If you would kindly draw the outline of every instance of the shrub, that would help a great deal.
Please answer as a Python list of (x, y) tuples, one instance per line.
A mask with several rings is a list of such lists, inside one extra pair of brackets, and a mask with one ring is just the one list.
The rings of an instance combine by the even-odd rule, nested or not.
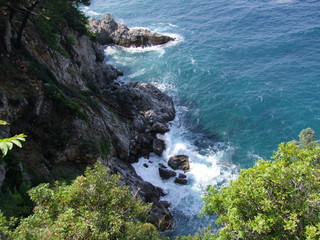
[(145, 205), (141, 201), (134, 199), (133, 194), (124, 186), (119, 186), (120, 175), (110, 175), (107, 168), (100, 163), (96, 163), (93, 169), (87, 169), (84, 176), (79, 176), (69, 185), (56, 183), (52, 189), (48, 184), (41, 184), (29, 191), (30, 196), (35, 205), (34, 214), (22, 220), (16, 229), (9, 234), (9, 239), (113, 239), (163, 239), (154, 226), (146, 222), (148, 217), (149, 205)]

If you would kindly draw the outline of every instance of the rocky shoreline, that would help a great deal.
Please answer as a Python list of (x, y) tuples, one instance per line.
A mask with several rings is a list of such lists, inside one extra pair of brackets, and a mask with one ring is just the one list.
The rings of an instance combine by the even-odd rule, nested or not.
[[(128, 30), (123, 24), (117, 24), (107, 14), (103, 21), (110, 20), (112, 32), (117, 25), (116, 31), (126, 38), (104, 42), (98, 33), (98, 42), (69, 28), (65, 28), (60, 39), (60, 46), (67, 51), (63, 52), (51, 48), (43, 41), (34, 25), (30, 22), (26, 28), (23, 40), (23, 44), (27, 53), (17, 53), (2, 49), (0, 61), (2, 65), (7, 67), (4, 74), (9, 77), (4, 78), (0, 86), (0, 118), (12, 124), (1, 129), (1, 136), (8, 137), (18, 133), (23, 132), (29, 136), (23, 148), (16, 151), (14, 158), (19, 160), (13, 165), (9, 162), (0, 163), (0, 186), (7, 184), (15, 177), (14, 184), (18, 185), (28, 181), (34, 184), (39, 180), (49, 182), (64, 178), (71, 178), (82, 173), (84, 168), (100, 161), (109, 167), (112, 172), (116, 172), (122, 175), (124, 184), (128, 184), (135, 195), (146, 202), (152, 203), (151, 220), (159, 229), (163, 231), (172, 229), (174, 225), (173, 217), (169, 210), (169, 203), (159, 200), (165, 194), (161, 189), (148, 182), (143, 181), (136, 173), (131, 163), (136, 162), (141, 157), (148, 157), (151, 152), (161, 155), (165, 147), (164, 141), (157, 138), (158, 133), (163, 134), (169, 130), (169, 122), (175, 118), (175, 111), (172, 99), (152, 85), (147, 83), (130, 82), (125, 84), (114, 80), (123, 74), (111, 65), (105, 64), (103, 44), (115, 43), (124, 46), (146, 46), (150, 44), (161, 44), (174, 39), (162, 35), (144, 31)], [(74, 39), (71, 45), (70, 36)]]
[(154, 32), (152, 32), (148, 29), (144, 28), (133, 28), (129, 29), (125, 24), (116, 22), (108, 12), (102, 19), (95, 19), (93, 18), (89, 19), (89, 28), (96, 36), (100, 44), (104, 45), (109, 44), (114, 44), (125, 47), (144, 47), (152, 45), (161, 45), (174, 40), (174, 38)]

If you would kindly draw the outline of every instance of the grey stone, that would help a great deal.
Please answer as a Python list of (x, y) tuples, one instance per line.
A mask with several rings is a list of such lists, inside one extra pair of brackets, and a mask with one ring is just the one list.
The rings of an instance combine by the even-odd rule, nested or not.
[(185, 155), (177, 155), (169, 158), (168, 164), (172, 169), (177, 170), (177, 169), (182, 170), (185, 172), (191, 171), (190, 170), (190, 166), (189, 157)]
[(93, 19), (95, 18), (89, 19), (89, 25), (90, 29), (96, 36), (100, 44), (115, 44), (126, 47), (143, 47), (151, 45), (161, 45), (174, 40), (174, 38), (164, 35), (158, 33), (152, 32), (148, 29), (144, 28), (133, 28), (129, 29), (127, 26), (122, 23), (118, 23), (114, 20), (110, 14), (106, 14), (101, 20)]
[(176, 176), (176, 172), (173, 171), (168, 169), (160, 168), (159, 169), (159, 174), (162, 179), (168, 179), (172, 177), (175, 177)]
[(185, 178), (175, 178), (174, 182), (179, 184), (186, 185), (188, 182), (189, 181)]

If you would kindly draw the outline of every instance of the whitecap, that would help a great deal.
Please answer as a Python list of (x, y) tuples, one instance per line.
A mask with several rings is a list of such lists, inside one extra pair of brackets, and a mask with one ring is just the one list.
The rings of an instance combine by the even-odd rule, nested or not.
[(275, 0), (272, 2), (281, 3), (279, 4), (284, 3), (291, 3), (295, 1), (293, 0)]
[(142, 75), (145, 74), (146, 70), (147, 69), (143, 68), (133, 73), (128, 75), (129, 78), (134, 78)]
[(87, 6), (82, 6), (78, 8), (86, 15), (89, 16), (96, 16), (101, 15), (101, 14), (92, 10)]
[[(178, 211), (184, 215), (194, 218), (200, 213), (203, 203), (201, 196), (206, 189), (208, 185), (223, 185), (236, 177), (237, 167), (226, 161), (225, 160), (230, 158), (229, 154), (232, 154), (232, 148), (224, 148), (223, 150), (213, 151), (207, 150), (206, 153), (199, 153), (199, 151), (184, 135), (185, 133), (190, 134), (179, 122), (180, 106), (177, 110), (178, 117), (174, 121), (173, 125), (169, 133), (162, 135), (157, 135), (159, 139), (165, 140), (166, 148), (161, 157), (151, 154), (149, 159), (142, 158), (136, 163), (132, 164), (139, 176), (156, 186), (161, 187), (167, 195), (162, 198), (162, 199), (170, 202), (172, 211)], [(174, 179), (163, 180), (159, 175), (159, 163), (161, 163), (168, 167), (167, 161), (169, 157), (181, 154), (189, 156), (190, 160), (190, 172), (184, 173), (188, 179), (188, 185), (181, 185), (174, 183)], [(182, 171), (177, 170), (176, 173), (182, 173)]]

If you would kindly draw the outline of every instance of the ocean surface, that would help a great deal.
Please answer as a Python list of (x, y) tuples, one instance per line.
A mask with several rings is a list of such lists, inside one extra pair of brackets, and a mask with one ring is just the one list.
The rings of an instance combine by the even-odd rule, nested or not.
[[(169, 236), (194, 233), (209, 223), (214, 224), (214, 217), (198, 218), (202, 205), (201, 195), (209, 184), (223, 186), (236, 177), (239, 169), (252, 167), (259, 158), (269, 159), (279, 143), (296, 139), (302, 129), (310, 127), (320, 134), (320, 0), (204, 0), (200, 1), (192, 0), (159, 1), (143, 0), (92, 0), (91, 6), (82, 8), (89, 16), (100, 18), (107, 12), (111, 13), (117, 21), (123, 22), (129, 27), (143, 27), (175, 37), (176, 41), (161, 47), (139, 48), (126, 49), (113, 46), (106, 47), (106, 61), (115, 65), (126, 74), (118, 81), (136, 81), (151, 82), (174, 98), (178, 117), (172, 122), (170, 133), (158, 137), (166, 140), (167, 149), (161, 158), (153, 156), (149, 159), (142, 159), (133, 166), (143, 178), (164, 189), (168, 193), (163, 199), (171, 202), (171, 209), (176, 218), (176, 229), (165, 234)], [(166, 163), (168, 157), (176, 154), (185, 154), (191, 157), (191, 170), (188, 174), (189, 184), (185, 186), (175, 184), (170, 180), (163, 181), (157, 174), (157, 163)], [(148, 163), (149, 168), (144, 168), (142, 163)]]

